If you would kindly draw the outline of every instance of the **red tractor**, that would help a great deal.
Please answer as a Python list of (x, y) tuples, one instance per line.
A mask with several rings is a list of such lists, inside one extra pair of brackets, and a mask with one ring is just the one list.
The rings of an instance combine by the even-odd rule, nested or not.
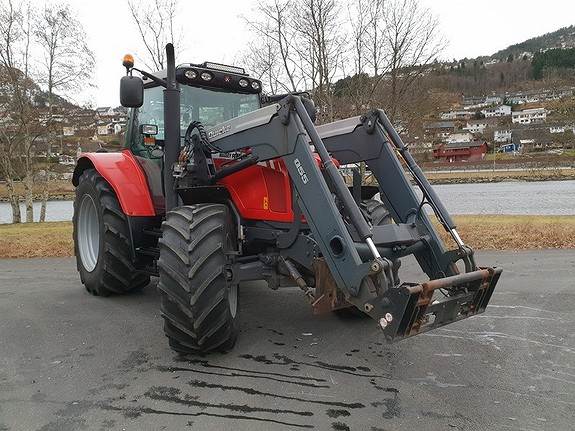
[[(265, 279), (271, 289), (294, 284), (300, 287), (316, 312), (351, 310), (372, 317), (390, 342), (484, 312), (502, 269), (477, 267), (472, 250), (459, 237), (454, 223), (383, 111), (377, 110), (355, 117), (316, 127), (314, 103), (300, 95), (261, 96), (261, 83), (239, 68), (213, 63), (175, 65), (173, 46), (166, 45), (167, 69), (153, 74), (135, 68), (129, 55), (124, 59), (127, 75), (121, 79), (121, 104), (130, 108), (124, 151), (82, 154), (72, 176), (75, 187), (74, 237), (78, 271), (87, 290), (94, 295), (124, 294), (148, 285), (151, 276), (158, 276), (164, 329), (173, 350), (186, 353), (231, 349), (238, 335), (240, 282)], [(400, 259), (412, 254), (430, 280), (420, 283), (402, 282), (399, 276)], [(346, 185), (341, 168), (354, 166), (362, 161), (377, 180), (378, 186), (363, 186), (357, 170), (353, 170), (353, 186)], [(454, 242), (456, 248), (447, 251), (423, 206), (429, 205)], [(415, 193), (408, 175), (421, 190), (422, 199)]]

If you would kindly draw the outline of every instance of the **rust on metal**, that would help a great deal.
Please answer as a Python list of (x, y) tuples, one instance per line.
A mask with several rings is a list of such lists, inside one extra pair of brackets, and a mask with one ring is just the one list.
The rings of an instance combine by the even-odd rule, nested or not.
[(489, 289), (494, 272), (493, 268), (482, 268), (471, 272), (429, 281), (421, 284), (414, 289), (409, 290), (412, 295), (418, 295), (417, 300), (412, 315), (411, 325), (409, 325), (406, 334), (408, 336), (418, 334), (422, 326), (426, 324), (428, 319), (427, 310), (432, 301), (435, 290), (446, 288), (463, 287), (466, 285), (469, 288), (473, 287), (472, 291), (476, 292), (473, 301), (468, 304), (467, 308), (461, 307), (459, 311), (460, 316), (468, 317), (477, 313), (477, 305), (482, 303), (482, 298)]
[(344, 297), (342, 292), (338, 289), (335, 281), (324, 258), (316, 258), (313, 263), (313, 267), (315, 276), (315, 296), (316, 300), (312, 303), (314, 314), (322, 314), (335, 310), (352, 306)]

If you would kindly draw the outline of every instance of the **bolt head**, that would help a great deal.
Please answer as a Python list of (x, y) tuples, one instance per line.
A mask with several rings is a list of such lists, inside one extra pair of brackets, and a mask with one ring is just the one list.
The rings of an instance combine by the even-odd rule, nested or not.
[(374, 272), (379, 272), (380, 268), (380, 266), (378, 262), (373, 262), (370, 267), (371, 271)]
[(385, 315), (385, 319), (388, 323), (392, 322), (393, 318), (393, 315), (390, 313), (386, 313)]
[(388, 322), (385, 318), (381, 318), (379, 321), (380, 326), (383, 330), (384, 329), (387, 327), (388, 323)]

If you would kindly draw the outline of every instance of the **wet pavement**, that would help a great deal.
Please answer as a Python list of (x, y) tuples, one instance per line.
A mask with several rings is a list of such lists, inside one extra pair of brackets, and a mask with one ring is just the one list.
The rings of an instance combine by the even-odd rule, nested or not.
[(479, 253), (479, 263), (505, 267), (501, 280), (486, 314), (392, 345), (386, 345), (374, 323), (364, 319), (344, 320), (332, 315), (313, 316), (302, 294), (294, 287), (275, 292), (258, 283), (246, 284), (241, 291), (242, 330), (239, 343), (233, 352), (185, 359), (171, 352), (164, 336), (154, 283), (142, 292), (124, 297), (98, 298), (89, 296), (80, 284), (73, 259), (0, 260), (0, 430), (50, 431), (85, 430), (387, 430), (572, 430), (575, 404), (575, 251), (549, 251)]

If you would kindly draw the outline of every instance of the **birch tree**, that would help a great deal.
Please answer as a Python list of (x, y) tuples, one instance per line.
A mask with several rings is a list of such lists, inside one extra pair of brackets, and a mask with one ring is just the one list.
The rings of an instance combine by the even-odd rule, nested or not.
[(181, 38), (181, 31), (177, 25), (176, 20), (178, 0), (150, 0), (142, 1), (128, 0), (128, 4), (132, 19), (138, 31), (139, 36), (144, 48), (144, 54), (142, 57), (143, 64), (150, 69), (155, 70), (161, 70), (166, 67), (165, 46), (168, 42), (178, 46)]
[[(52, 129), (53, 123), (52, 118), (54, 111), (54, 96), (56, 91), (61, 95), (67, 95), (84, 87), (92, 86), (91, 78), (94, 67), (94, 55), (86, 43), (86, 34), (83, 27), (68, 4), (54, 4), (45, 6), (35, 19), (34, 26), (34, 36), (42, 56), (38, 73), (40, 82), (46, 85), (49, 111), (47, 125), (52, 138), (58, 133), (62, 134), (62, 130)], [(39, 176), (42, 193), (42, 197), (39, 222), (44, 222), (46, 213), (46, 207), (48, 196), (47, 187), (48, 175)]]

